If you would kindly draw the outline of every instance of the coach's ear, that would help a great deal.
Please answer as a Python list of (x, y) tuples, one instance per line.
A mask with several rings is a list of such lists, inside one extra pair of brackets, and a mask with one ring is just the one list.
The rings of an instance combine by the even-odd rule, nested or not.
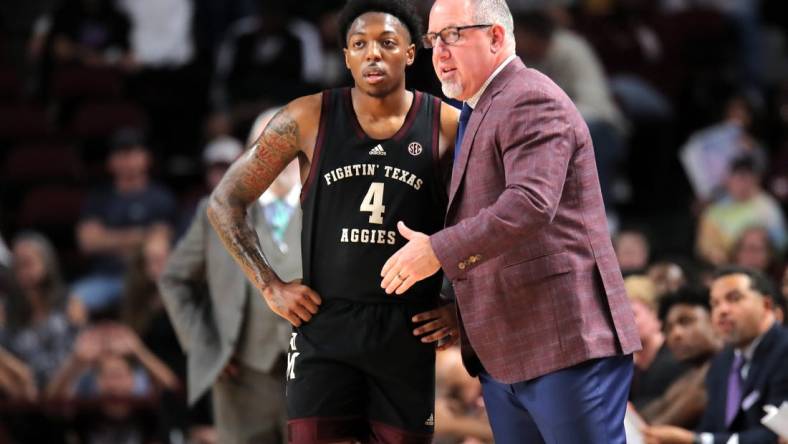
[(505, 46), (506, 31), (504, 27), (499, 24), (494, 24), (491, 29), (492, 38), (490, 44), (490, 51), (493, 53), (497, 53), (502, 50)]

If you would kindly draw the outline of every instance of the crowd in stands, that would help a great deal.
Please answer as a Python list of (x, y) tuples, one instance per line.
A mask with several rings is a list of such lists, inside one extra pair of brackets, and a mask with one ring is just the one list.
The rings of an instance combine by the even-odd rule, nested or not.
[[(0, 3), (0, 442), (161, 443), (215, 443), (209, 396), (187, 408), (185, 359), (156, 286), (172, 247), (189, 225), (197, 205), (242, 151), (253, 123), (262, 111), (304, 94), (351, 83), (336, 36), (336, 17), (343, 1), (215, 0), (33, 0)], [(512, 0), (518, 56), (549, 76), (573, 98), (591, 130), (610, 228), (642, 340), (631, 394), (632, 410), (648, 425), (642, 429), (648, 443), (668, 443), (686, 431), (713, 432), (726, 422), (725, 403), (712, 395), (726, 392), (728, 373), (716, 363), (740, 355), (726, 326), (779, 352), (784, 345), (769, 335), (788, 319), (788, 4), (783, 0)], [(458, 349), (439, 353), (437, 365), (436, 443), (492, 443), (478, 381), (464, 373)], [(427, 50), (421, 50), (408, 73), (408, 86), (442, 96)], [(788, 371), (788, 361), (767, 362), (754, 346), (745, 360), (764, 360), (769, 370), (765, 384)], [(748, 307), (739, 309), (723, 289), (739, 285)], [(743, 431), (758, 427), (749, 411), (731, 420)], [(771, 390), (769, 401), (788, 399), (788, 393)], [(425, 17), (432, 2), (416, 0)], [(758, 428), (767, 443), (777, 439)]]

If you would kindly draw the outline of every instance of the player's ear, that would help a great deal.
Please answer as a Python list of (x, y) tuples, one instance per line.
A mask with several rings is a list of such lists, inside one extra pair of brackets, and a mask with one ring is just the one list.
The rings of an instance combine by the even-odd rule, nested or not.
[(350, 70), (351, 69), (349, 61), (349, 52), (347, 47), (346, 47), (344, 48), (343, 49), (344, 59), (346, 67)]
[(407, 58), (406, 62), (407, 66), (409, 66), (413, 64), (415, 60), (416, 50), (416, 45), (412, 42), (408, 47), (406, 51)]

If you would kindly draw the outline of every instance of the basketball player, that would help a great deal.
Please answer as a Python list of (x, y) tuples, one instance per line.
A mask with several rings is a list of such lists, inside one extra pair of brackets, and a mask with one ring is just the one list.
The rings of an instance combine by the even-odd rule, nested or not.
[[(435, 339), (456, 340), (456, 322), (448, 310), (435, 309), (442, 278), (438, 275), (419, 283), (401, 297), (388, 296), (380, 286), (379, 272), (388, 257), (406, 242), (396, 229), (398, 220), (418, 231), (432, 233), (442, 228), (447, 198), (445, 182), (459, 114), (430, 95), (405, 90), (405, 68), (413, 63), (420, 29), (419, 18), (405, 0), (350, 0), (341, 14), (340, 29), (346, 63), (356, 85), (295, 99), (276, 115), (247, 155), (234, 164), (214, 192), (208, 210), (209, 218), (225, 244), (274, 312), (289, 320), (293, 326), (286, 376), (290, 442), (294, 444), (351, 442), (430, 443), (433, 427)], [(245, 211), (294, 157), (300, 160), (303, 185), (301, 203), (303, 214), (302, 249), (304, 282), (282, 282), (269, 267), (255, 235), (245, 220)], [(413, 331), (412, 318), (420, 320), (425, 310), (430, 321)]]

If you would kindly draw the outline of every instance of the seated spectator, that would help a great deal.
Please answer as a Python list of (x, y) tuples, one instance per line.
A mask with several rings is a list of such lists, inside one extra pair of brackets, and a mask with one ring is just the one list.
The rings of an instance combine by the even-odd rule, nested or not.
[(101, 363), (106, 359), (120, 358), (134, 364), (131, 368), (133, 375), (133, 385), (128, 394), (136, 397), (149, 398), (158, 396), (163, 390), (176, 390), (179, 386), (179, 381), (173, 372), (147, 348), (140, 338), (128, 327), (117, 322), (105, 321), (83, 331), (77, 338), (72, 352), (47, 386), (47, 397), (59, 400), (74, 400), (96, 398), (107, 394), (101, 384)]
[(456, 444), (465, 443), (468, 438), (490, 443), (493, 441), (492, 431), (487, 418), (483, 403), (481, 385), (477, 378), (472, 378), (464, 368), (460, 351), (456, 346), (436, 354), (436, 384), (437, 394), (435, 404), (435, 444)]
[(780, 208), (775, 199), (767, 194), (760, 186), (760, 175), (753, 157), (741, 157), (732, 162), (726, 185), (728, 195), (708, 207), (702, 215), (699, 223), (697, 241), (697, 249), (702, 258), (714, 264), (724, 264), (727, 260), (734, 242), (745, 229), (754, 225), (761, 225), (768, 231), (770, 239), (780, 253), (786, 245), (786, 224)]
[(168, 190), (152, 181), (150, 177), (151, 155), (144, 143), (141, 134), (134, 130), (121, 130), (114, 136), (108, 162), (113, 181), (111, 188), (95, 190), (88, 198), (83, 208), (81, 219), (77, 227), (77, 238), (82, 253), (90, 257), (94, 263), (90, 275), (74, 284), (73, 291), (83, 302), (91, 313), (114, 309), (122, 292), (123, 276), (128, 261), (150, 232), (171, 230), (176, 208), (174, 198)]
[(666, 293), (678, 291), (682, 287), (688, 283), (683, 268), (674, 262), (666, 261), (661, 261), (655, 263), (648, 268), (647, 275), (652, 281), (655, 287), (655, 291), (658, 296)]
[(661, 299), (659, 309), (668, 347), (678, 362), (686, 365), (689, 369), (668, 387), (664, 394), (644, 406), (639, 413), (651, 425), (673, 425), (692, 429), (697, 425), (706, 406), (707, 400), (704, 384), (711, 360), (722, 347), (722, 342), (714, 333), (711, 318), (708, 291), (684, 287), (677, 292), (664, 295)]
[(623, 230), (614, 237), (613, 243), (617, 258), (622, 272), (625, 276), (645, 272), (649, 262), (650, 250), (650, 246), (647, 237), (643, 232), (636, 230)]
[(593, 142), (601, 189), (608, 213), (612, 211), (612, 190), (613, 182), (617, 175), (618, 165), (625, 152), (625, 138), (628, 124), (613, 100), (602, 64), (586, 39), (573, 31), (557, 27), (553, 20), (545, 11), (532, 11), (515, 16), (515, 29), (518, 55), (522, 57), (527, 65), (540, 71), (549, 77), (564, 90), (576, 105), (587, 124)]
[(775, 247), (770, 238), (768, 232), (764, 227), (758, 226), (753, 226), (744, 230), (735, 241), (731, 251), (730, 263), (747, 268), (752, 268), (760, 271), (770, 277), (780, 278), (780, 268), (777, 262), (777, 253)]
[[(130, 327), (148, 349), (170, 369), (175, 373), (182, 388), (186, 378), (186, 359), (177, 339), (176, 334), (166, 312), (156, 284), (163, 271), (171, 249), (171, 240), (168, 234), (152, 233), (135, 255), (130, 266), (125, 280), (123, 297), (121, 302), (120, 319), (123, 324)], [(163, 427), (169, 430), (186, 430), (187, 409), (184, 391), (178, 390), (177, 392), (169, 391), (164, 393), (159, 406)]]
[(135, 61), (141, 65), (150, 68), (177, 68), (189, 63), (194, 55), (195, 50), (193, 40), (193, 28), (194, 3), (188, 0), (121, 0), (116, 2), (118, 9), (128, 16), (130, 30), (128, 39), (133, 50)]
[(61, 63), (78, 63), (91, 66), (132, 66), (132, 60), (129, 41), (130, 24), (127, 16), (118, 10), (112, 0), (65, 0), (52, 16), (50, 33), (54, 60)]
[(214, 189), (230, 166), (243, 152), (243, 145), (233, 137), (225, 135), (214, 137), (205, 147), (202, 154), (204, 170), (204, 183), (189, 191), (185, 200), (182, 213), (179, 218), (178, 231), (179, 237), (185, 233), (194, 216), (195, 211), (200, 201)]
[(84, 318), (78, 299), (68, 297), (60, 272), (55, 250), (49, 241), (41, 235), (33, 232), (27, 232), (19, 235), (13, 242), (13, 270), (14, 286), (5, 302), (6, 324), (0, 331), (0, 344), (32, 370), (35, 386), (42, 389), (69, 354), (77, 329), (76, 325), (82, 322)]
[(725, 195), (725, 185), (731, 171), (732, 161), (743, 156), (750, 156), (754, 159), (756, 167), (760, 172), (766, 165), (766, 154), (749, 133), (753, 118), (753, 111), (747, 100), (742, 96), (735, 96), (728, 101), (725, 113), (721, 122), (693, 133), (680, 151), (680, 159), (697, 199), (704, 204), (713, 201)]
[(165, 353), (157, 354), (160, 358), (165, 359), (174, 357), (178, 360), (182, 355), (158, 291), (157, 282), (163, 271), (171, 249), (170, 235), (160, 232), (149, 235), (134, 257), (125, 279), (124, 288), (124, 295), (121, 305), (120, 318), (123, 324), (128, 326), (151, 348), (161, 347), (163, 352), (170, 345), (176, 346), (175, 350), (169, 350)]
[(685, 368), (677, 361), (665, 343), (665, 339), (657, 313), (657, 295), (653, 284), (650, 279), (644, 276), (635, 275), (625, 278), (625, 287), (632, 306), (643, 349), (635, 353), (634, 358), (635, 368), (631, 387), (630, 400), (636, 408), (640, 409), (645, 405), (663, 394), (667, 387), (684, 372)]
[(781, 405), (788, 397), (788, 331), (777, 324), (773, 309), (778, 296), (769, 279), (758, 271), (739, 267), (728, 267), (718, 271), (711, 287), (712, 322), (726, 344), (726, 348), (713, 359), (706, 378), (707, 407), (696, 432), (673, 426), (649, 426), (643, 430), (648, 443), (672, 443), (676, 444), (711, 443), (777, 443), (778, 437), (760, 423), (764, 404)]

